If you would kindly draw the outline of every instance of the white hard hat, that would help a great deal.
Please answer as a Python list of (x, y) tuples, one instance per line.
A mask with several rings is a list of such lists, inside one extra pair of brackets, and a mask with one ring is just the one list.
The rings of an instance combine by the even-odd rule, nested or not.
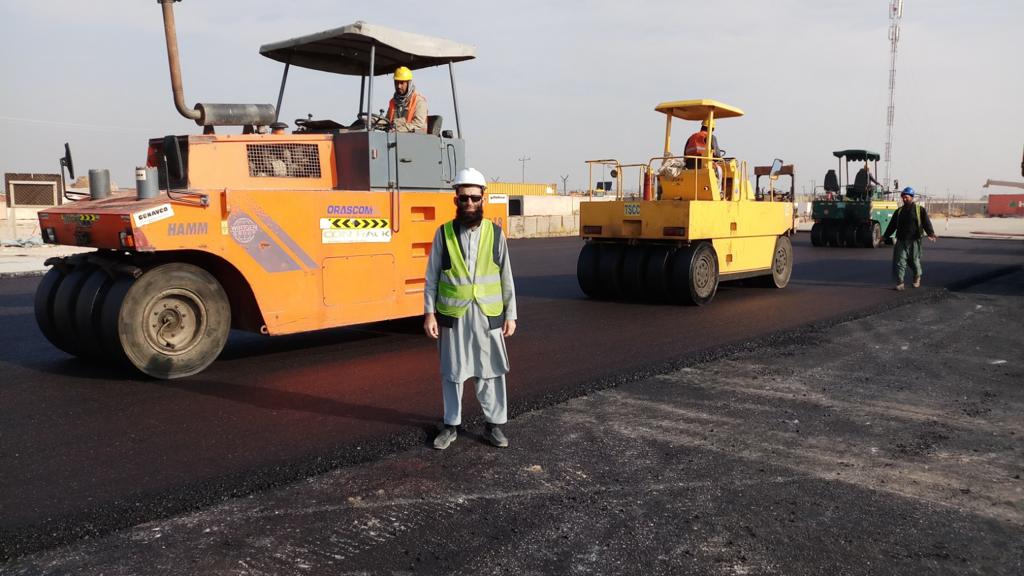
[(483, 189), (486, 189), (487, 185), (484, 175), (479, 171), (473, 168), (464, 168), (458, 172), (452, 188), (458, 189), (458, 187), (467, 185), (478, 186)]

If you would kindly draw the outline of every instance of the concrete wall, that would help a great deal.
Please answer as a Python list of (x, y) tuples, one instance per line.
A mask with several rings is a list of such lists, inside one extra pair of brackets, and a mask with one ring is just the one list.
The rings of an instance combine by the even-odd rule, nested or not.
[(517, 216), (510, 217), (508, 234), (510, 238), (534, 238), (579, 236), (579, 214), (575, 215)]
[(533, 238), (578, 236), (580, 204), (589, 201), (611, 201), (613, 197), (596, 197), (592, 199), (576, 196), (555, 196), (551, 197), (535, 196), (522, 196), (523, 216), (509, 216), (509, 227), (508, 234), (510, 238)]
[[(19, 221), (34, 221), (38, 220), (37, 213), (45, 208), (42, 207), (16, 207), (15, 210), (16, 219)], [(0, 196), (0, 220), (7, 220), (10, 209), (5, 204), (3, 196)]]
[(611, 197), (596, 197), (591, 200), (587, 197), (573, 196), (522, 196), (522, 216), (563, 216), (579, 214), (579, 207), (582, 202), (595, 201), (609, 201), (615, 199)]

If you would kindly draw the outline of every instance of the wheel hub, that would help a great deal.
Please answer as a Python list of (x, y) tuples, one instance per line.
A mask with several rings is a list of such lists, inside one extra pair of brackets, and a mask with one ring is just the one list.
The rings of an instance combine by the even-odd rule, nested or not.
[(711, 270), (712, 266), (707, 255), (701, 255), (694, 264), (693, 277), (694, 275), (694, 284), (698, 292), (701, 297), (707, 296), (710, 290), (712, 272)]
[(160, 293), (146, 308), (144, 332), (146, 340), (153, 348), (166, 355), (178, 355), (186, 353), (199, 342), (206, 328), (207, 320), (206, 310), (200, 298), (193, 292), (181, 289), (169, 289)]
[(778, 248), (775, 255), (774, 270), (776, 275), (780, 275), (784, 274), (786, 267), (787, 260), (786, 255), (786, 251), (782, 248)]

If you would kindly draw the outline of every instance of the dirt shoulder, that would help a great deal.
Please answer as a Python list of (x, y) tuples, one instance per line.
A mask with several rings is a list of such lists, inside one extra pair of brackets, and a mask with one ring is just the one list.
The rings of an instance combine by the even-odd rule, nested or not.
[(519, 417), (506, 426), (513, 447), (501, 451), (481, 442), (478, 430), (464, 431), (449, 450), (414, 449), (370, 464), (338, 470), (298, 484), (225, 503), (194, 514), (145, 524), (107, 537), (25, 557), (0, 568), (4, 573), (145, 574), (564, 574), (1020, 574), (1024, 568), (1024, 338), (1024, 272), (1016, 272), (963, 292), (917, 303), (727, 357), (591, 395)]

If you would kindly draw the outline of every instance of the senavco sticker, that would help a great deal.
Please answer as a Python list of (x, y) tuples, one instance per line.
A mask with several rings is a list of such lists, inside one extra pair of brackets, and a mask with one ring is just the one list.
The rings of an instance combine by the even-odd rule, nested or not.
[(158, 206), (138, 212), (133, 214), (133, 219), (136, 226), (141, 227), (151, 223), (173, 217), (175, 212), (170, 204), (163, 204)]

